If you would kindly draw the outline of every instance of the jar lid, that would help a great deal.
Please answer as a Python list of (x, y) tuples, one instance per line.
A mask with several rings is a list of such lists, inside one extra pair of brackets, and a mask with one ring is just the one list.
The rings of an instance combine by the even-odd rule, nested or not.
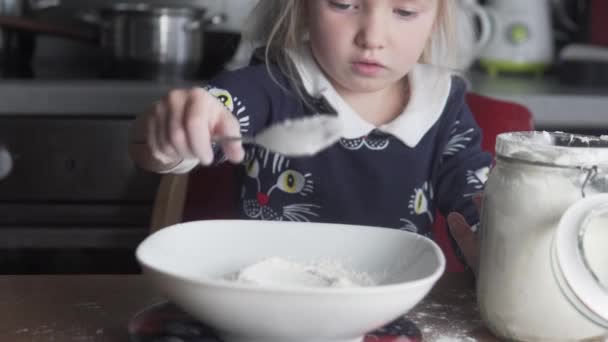
[(562, 217), (552, 243), (552, 263), (555, 276), (562, 291), (574, 307), (591, 321), (603, 327), (608, 328), (608, 194), (598, 194), (581, 199), (568, 208)]
[(572, 134), (560, 132), (532, 131), (514, 132), (498, 134), (496, 142), (496, 154), (499, 156), (534, 163), (567, 167), (598, 167), (603, 169), (608, 167), (608, 136), (595, 136)]

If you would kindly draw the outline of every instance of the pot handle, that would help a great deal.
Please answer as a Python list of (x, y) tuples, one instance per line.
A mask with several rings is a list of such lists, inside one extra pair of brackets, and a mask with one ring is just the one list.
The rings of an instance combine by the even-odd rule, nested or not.
[(79, 13), (78, 13), (76, 17), (81, 21), (90, 25), (93, 25), (98, 27), (102, 29), (106, 29), (110, 27), (110, 23), (103, 19), (101, 17), (96, 11), (90, 10), (92, 11), (83, 11)]
[(212, 26), (220, 24), (226, 21), (226, 14), (218, 14), (208, 18), (203, 18), (199, 20), (194, 20), (189, 22), (184, 25), (184, 31), (188, 32), (200, 30), (208, 26)]
[(33, 9), (37, 10), (41, 10), (60, 6), (61, 4), (61, 0), (30, 0), (29, 2), (29, 6)]
[(606, 267), (608, 259), (608, 208), (608, 194), (594, 194), (576, 202), (568, 208), (562, 217), (552, 242), (552, 265), (556, 279), (562, 291), (569, 301), (575, 307), (591, 321), (603, 327), (608, 328), (608, 271)]
[(6, 145), (0, 142), (0, 182), (9, 176), (13, 168), (14, 163), (12, 154)]
[(37, 19), (32, 19), (23, 17), (5, 16), (0, 15), (0, 28), (23, 32), (29, 32), (37, 34), (45, 34), (80, 41), (91, 43), (97, 43), (98, 37), (96, 30), (84, 29), (79, 29), (50, 22)]

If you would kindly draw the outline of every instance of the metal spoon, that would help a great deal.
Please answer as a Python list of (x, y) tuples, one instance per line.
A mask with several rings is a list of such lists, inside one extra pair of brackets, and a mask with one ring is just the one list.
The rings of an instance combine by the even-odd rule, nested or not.
[(254, 136), (244, 136), (240, 137), (228, 136), (217, 136), (213, 137), (212, 142), (221, 143), (233, 141), (241, 141), (245, 144), (253, 144), (261, 146), (271, 151), (287, 156), (297, 157), (313, 155), (332, 145), (340, 139), (343, 127), (338, 117), (333, 115), (321, 114), (292, 120), (288, 120), (278, 123), (266, 128)]

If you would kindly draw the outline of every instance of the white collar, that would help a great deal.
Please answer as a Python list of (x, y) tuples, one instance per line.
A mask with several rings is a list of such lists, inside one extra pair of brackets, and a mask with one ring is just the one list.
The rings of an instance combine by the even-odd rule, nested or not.
[(313, 57), (310, 49), (306, 48), (299, 53), (287, 52), (294, 63), (305, 88), (308, 94), (316, 98), (324, 97), (338, 113), (338, 117), (342, 119), (344, 130), (343, 138), (354, 139), (366, 135), (376, 129), (392, 135), (399, 139), (406, 145), (414, 148), (441, 116), (450, 93), (451, 85), (451, 73), (438, 67), (422, 64), (415, 65), (408, 75), (409, 79), (410, 96), (408, 104), (402, 113), (392, 121), (384, 125), (377, 127), (361, 118), (346, 102), (337, 92), (321, 71)]

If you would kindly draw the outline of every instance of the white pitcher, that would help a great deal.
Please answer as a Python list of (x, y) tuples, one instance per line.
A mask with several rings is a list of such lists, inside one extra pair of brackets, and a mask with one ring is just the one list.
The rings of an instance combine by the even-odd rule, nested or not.
[(488, 43), (482, 51), (479, 59), (481, 64), (490, 75), (496, 76), (502, 72), (511, 73), (526, 73), (540, 75), (553, 63), (554, 53), (554, 41), (552, 23), (551, 0), (488, 0), (485, 8), (491, 19), (492, 25), (492, 32)]

